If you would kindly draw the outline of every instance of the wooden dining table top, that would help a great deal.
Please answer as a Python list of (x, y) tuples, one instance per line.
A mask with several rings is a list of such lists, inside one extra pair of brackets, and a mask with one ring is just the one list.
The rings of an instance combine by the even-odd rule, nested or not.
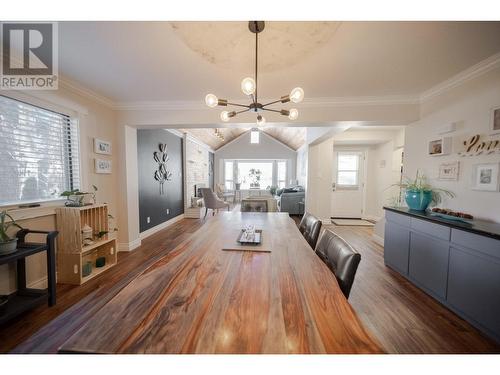
[[(382, 353), (382, 349), (363, 326), (341, 291), (335, 277), (304, 240), (293, 220), (286, 213), (255, 213), (225, 212), (211, 218), (195, 233), (165, 256), (143, 271), (98, 311), (72, 336), (60, 348), (59, 352), (88, 353), (342, 353)], [(236, 240), (237, 234), (248, 223), (263, 231), (270, 252), (235, 251), (222, 251), (226, 244)]]

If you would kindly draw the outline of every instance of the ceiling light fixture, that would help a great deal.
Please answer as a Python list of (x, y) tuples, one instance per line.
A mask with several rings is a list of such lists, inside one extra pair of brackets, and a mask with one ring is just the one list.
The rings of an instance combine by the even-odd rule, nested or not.
[(219, 129), (215, 128), (217, 129), (214, 129), (215, 136), (219, 138), (220, 140), (224, 142), (224, 136)]
[[(287, 117), (291, 120), (296, 120), (298, 117), (298, 110), (294, 108), (287, 110), (278, 110), (265, 107), (278, 103), (288, 103), (286, 102), (300, 103), (304, 98), (304, 90), (299, 87), (294, 88), (289, 95), (282, 96), (280, 99), (264, 104), (258, 102), (258, 34), (264, 30), (265, 25), (265, 21), (250, 21), (248, 25), (250, 31), (255, 34), (255, 69), (254, 78), (250, 77), (244, 78), (241, 83), (241, 91), (252, 100), (251, 104), (247, 105), (229, 102), (224, 99), (218, 99), (216, 95), (212, 94), (206, 95), (205, 100), (207, 106), (213, 108), (217, 106), (233, 106), (245, 108), (239, 111), (222, 111), (220, 117), (223, 122), (228, 122), (230, 118), (234, 117), (241, 113), (252, 111), (256, 113), (263, 111), (268, 111), (278, 113)], [(259, 114), (257, 116), (257, 124), (262, 126), (265, 122), (265, 118)]]

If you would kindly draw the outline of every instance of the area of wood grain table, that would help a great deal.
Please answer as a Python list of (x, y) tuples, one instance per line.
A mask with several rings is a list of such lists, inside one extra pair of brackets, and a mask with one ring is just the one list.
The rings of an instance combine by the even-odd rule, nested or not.
[[(382, 349), (362, 325), (338, 286), (335, 278), (304, 240), (293, 221), (285, 213), (251, 213), (227, 212), (218, 215), (174, 250), (141, 273), (96, 313), (84, 326), (62, 345), (59, 352), (104, 353), (381, 353)], [(250, 223), (272, 234), (270, 241), (273, 252), (222, 251), (223, 246), (237, 230)]]

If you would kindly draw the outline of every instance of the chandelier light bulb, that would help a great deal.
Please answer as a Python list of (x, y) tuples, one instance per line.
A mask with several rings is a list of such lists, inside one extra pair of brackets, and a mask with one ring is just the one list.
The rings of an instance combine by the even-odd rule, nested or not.
[(225, 122), (229, 121), (229, 112), (227, 111), (222, 111), (220, 117), (223, 122)]
[(297, 109), (293, 108), (289, 110), (289, 114), (288, 116), (290, 120), (296, 120), (298, 117), (299, 113)]
[(298, 87), (297, 87), (293, 89), (290, 94), (290, 99), (293, 103), (297, 103), (301, 102), (304, 98), (304, 91), (302, 88)]
[(263, 116), (259, 115), (257, 117), (257, 125), (260, 125), (258, 126), (265, 124), (266, 120)]
[(250, 95), (254, 94), (256, 88), (256, 84), (253, 78), (247, 77), (248, 78), (244, 78), (241, 83), (241, 88), (242, 92), (246, 95)]
[(205, 98), (205, 102), (207, 106), (213, 108), (217, 106), (218, 104), (218, 99), (216, 95), (212, 94), (207, 94)]

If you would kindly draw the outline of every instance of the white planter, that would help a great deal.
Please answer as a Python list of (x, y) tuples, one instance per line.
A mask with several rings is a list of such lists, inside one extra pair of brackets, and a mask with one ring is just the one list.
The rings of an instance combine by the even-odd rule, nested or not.
[(16, 238), (6, 242), (0, 242), (0, 255), (6, 255), (15, 252), (17, 248), (17, 243), (18, 239)]

